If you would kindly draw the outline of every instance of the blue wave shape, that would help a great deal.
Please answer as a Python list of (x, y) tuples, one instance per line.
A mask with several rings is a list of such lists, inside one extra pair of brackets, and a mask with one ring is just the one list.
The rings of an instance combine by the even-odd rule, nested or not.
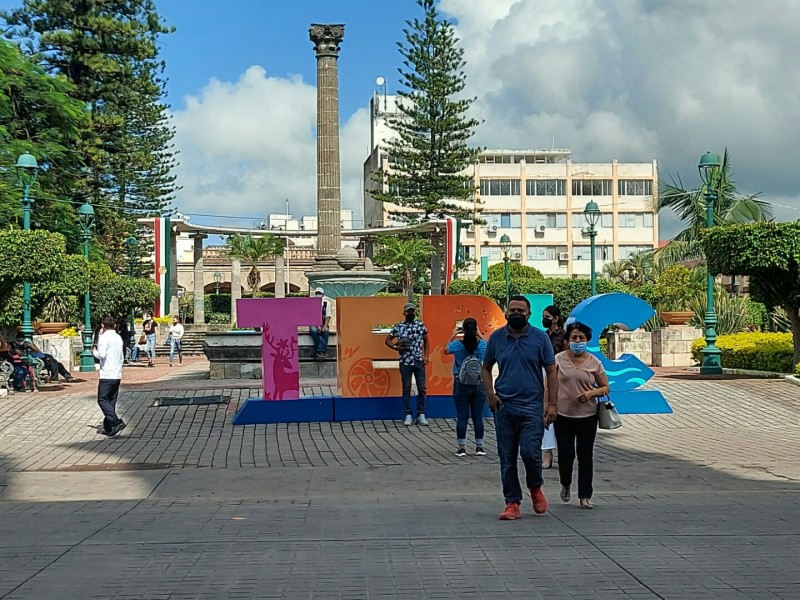
[(609, 386), (613, 387), (616, 383), (635, 384), (641, 386), (646, 384), (647, 380), (643, 379), (639, 377), (630, 377), (632, 378), (624, 379), (621, 381), (618, 379), (609, 378)]
[(641, 369), (634, 367), (630, 367), (622, 369), (616, 371), (606, 370), (606, 374), (609, 376), (618, 376), (626, 373), (631, 372), (641, 373)]

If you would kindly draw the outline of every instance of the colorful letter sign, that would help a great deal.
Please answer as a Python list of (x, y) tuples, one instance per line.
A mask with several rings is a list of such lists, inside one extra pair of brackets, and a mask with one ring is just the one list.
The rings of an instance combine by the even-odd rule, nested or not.
[(300, 398), (298, 347), (298, 327), (321, 322), (321, 298), (289, 298), (285, 299), (237, 299), (237, 318), (239, 327), (261, 327), (264, 400), (291, 400)]

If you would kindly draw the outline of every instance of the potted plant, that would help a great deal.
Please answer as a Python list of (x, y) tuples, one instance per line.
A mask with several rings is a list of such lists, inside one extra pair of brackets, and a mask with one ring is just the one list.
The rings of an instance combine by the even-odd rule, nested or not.
[(69, 313), (69, 306), (61, 296), (54, 295), (48, 299), (42, 307), (40, 314), (41, 321), (37, 321), (33, 328), (40, 334), (56, 334), (66, 329), (69, 325), (67, 321)]
[(690, 322), (696, 314), (691, 308), (691, 301), (697, 292), (696, 286), (692, 280), (692, 269), (679, 265), (675, 265), (666, 269), (658, 279), (654, 287), (654, 297), (657, 299), (660, 319), (668, 325), (684, 325)]

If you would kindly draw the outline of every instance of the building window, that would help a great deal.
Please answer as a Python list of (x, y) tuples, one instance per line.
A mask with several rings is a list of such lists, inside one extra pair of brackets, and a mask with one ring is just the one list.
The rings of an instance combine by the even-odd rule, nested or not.
[(526, 215), (526, 227), (529, 229), (536, 229), (540, 226), (544, 226), (548, 229), (566, 229), (567, 216), (566, 213), (530, 213)]
[(521, 227), (521, 213), (500, 213), (500, 223), (499, 227), (509, 229), (507, 228), (520, 229)]
[(637, 225), (637, 213), (619, 213), (618, 218), (618, 228), (635, 228)]
[(526, 194), (532, 196), (564, 196), (566, 180), (564, 179), (528, 179), (526, 182)]
[(625, 260), (629, 259), (638, 254), (644, 252), (649, 252), (653, 250), (653, 246), (641, 246), (635, 245), (630, 246), (621, 245), (619, 248), (619, 260)]
[(584, 214), (581, 212), (572, 212), (572, 229), (582, 229), (588, 226)]
[[(572, 251), (573, 260), (584, 260), (589, 261), (591, 258), (591, 245), (574, 245)], [(613, 261), (613, 247), (604, 245), (602, 246), (595, 246), (595, 259), (599, 261)]]
[(653, 213), (643, 213), (643, 226), (646, 228), (652, 228), (654, 225), (654, 217)]
[[(504, 257), (501, 248), (498, 246), (481, 246), (481, 257), (488, 257), (490, 261), (495, 262), (502, 261)], [(509, 252), (509, 260), (521, 260), (521, 246), (511, 246)]]
[(572, 194), (576, 196), (609, 196), (612, 192), (612, 180), (608, 179), (596, 180), (590, 180), (574, 179), (572, 182)]
[(613, 215), (610, 213), (602, 213), (601, 216), (600, 224), (599, 224), (601, 228), (613, 228)]
[(618, 193), (620, 196), (627, 195), (652, 195), (652, 180), (646, 179), (641, 180), (637, 179), (622, 179), (618, 181)]
[(520, 179), (480, 179), (480, 192), (482, 196), (520, 196)]
[(528, 246), (526, 256), (528, 261), (556, 261), (560, 260), (561, 255), (568, 252), (566, 246)]

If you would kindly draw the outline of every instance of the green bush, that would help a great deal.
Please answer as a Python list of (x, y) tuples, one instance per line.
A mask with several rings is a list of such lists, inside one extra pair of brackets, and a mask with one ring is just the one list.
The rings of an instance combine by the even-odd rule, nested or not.
[(449, 293), (456, 295), (474, 295), (478, 294), (482, 283), (479, 281), (467, 279), (456, 279), (451, 282), (449, 288)]
[(761, 331), (769, 330), (769, 312), (764, 304), (747, 298), (747, 308), (749, 323)]
[(210, 324), (231, 324), (231, 313), (215, 312), (211, 312), (206, 314), (206, 322)]
[[(772, 372), (790, 373), (794, 370), (792, 336), (788, 333), (745, 332), (719, 336), (716, 343), (722, 354), (722, 364), (724, 368)], [(692, 346), (692, 357), (699, 362), (701, 356), (700, 352), (705, 345), (705, 340), (701, 338), (695, 341)]]
[(795, 376), (800, 377), (800, 363), (798, 363), (795, 367)]
[[(509, 275), (510, 279), (541, 279), (544, 277), (541, 272), (534, 268), (515, 262), (509, 262)], [(505, 264), (501, 262), (489, 266), (487, 273), (489, 281), (505, 281)], [(477, 280), (480, 284), (480, 276)]]

